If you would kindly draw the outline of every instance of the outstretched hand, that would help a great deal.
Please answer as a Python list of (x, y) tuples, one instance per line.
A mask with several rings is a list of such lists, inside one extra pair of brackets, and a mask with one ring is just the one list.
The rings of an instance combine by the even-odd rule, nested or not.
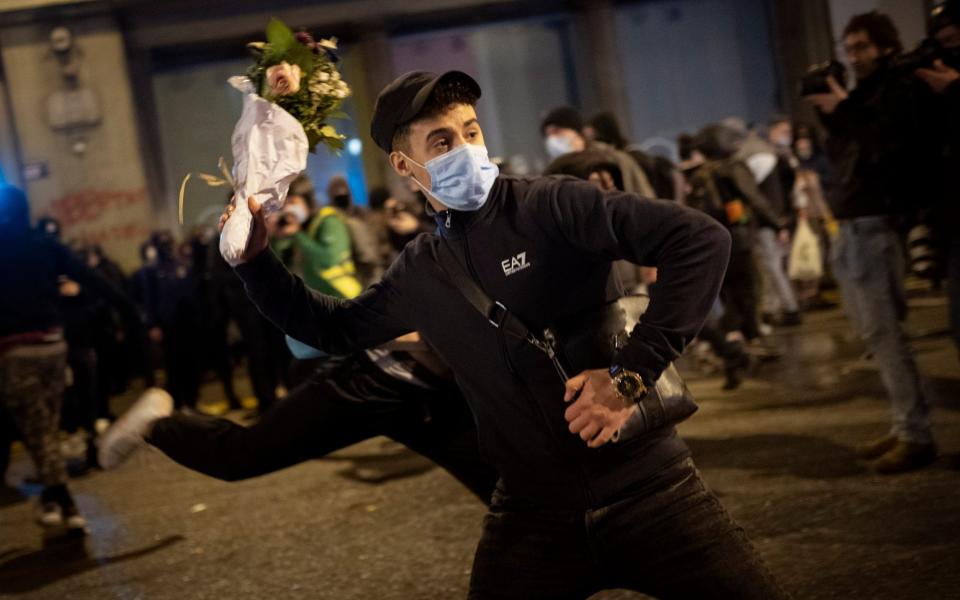
[(571, 433), (577, 434), (592, 448), (600, 447), (610, 441), (637, 408), (635, 404), (625, 405), (623, 398), (617, 393), (607, 370), (603, 369), (585, 371), (567, 381), (565, 385), (565, 402), (572, 402), (565, 412), (565, 418), (569, 425)]
[[(269, 241), (268, 229), (262, 205), (252, 197), (248, 197), (247, 201), (248, 207), (252, 215), (251, 230), (246, 247), (241, 257), (240, 263), (248, 262), (257, 256), (267, 248)], [(226, 207), (219, 220), (218, 231), (222, 233), (224, 226), (236, 208), (236, 198)]]

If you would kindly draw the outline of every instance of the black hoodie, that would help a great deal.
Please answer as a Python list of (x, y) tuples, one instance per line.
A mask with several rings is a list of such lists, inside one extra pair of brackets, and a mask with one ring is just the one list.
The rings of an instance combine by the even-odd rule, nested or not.
[(502, 302), (534, 331), (615, 300), (623, 293), (611, 270), (611, 262), (621, 259), (659, 268), (659, 281), (653, 289), (649, 308), (614, 361), (654, 382), (697, 333), (717, 296), (729, 255), (730, 239), (725, 229), (710, 217), (670, 202), (643, 199), (629, 193), (602, 193), (596, 186), (570, 177), (518, 178), (500, 176), (483, 207), (475, 212), (446, 211), (437, 215), (438, 233), (421, 235), (407, 246), (380, 281), (354, 300), (337, 299), (314, 292), (287, 271), (270, 251), (236, 268), (254, 302), (267, 317), (290, 336), (332, 354), (345, 354), (377, 345), (411, 331), (418, 331), (450, 366), (475, 416), (482, 453), (498, 468), (507, 492), (548, 507), (598, 507), (688, 452), (671, 425), (645, 436), (591, 450), (567, 429), (562, 385), (548, 358), (534, 347), (491, 326), (464, 298), (436, 263), (436, 251), (446, 244), (463, 262), (466, 270), (491, 298)]

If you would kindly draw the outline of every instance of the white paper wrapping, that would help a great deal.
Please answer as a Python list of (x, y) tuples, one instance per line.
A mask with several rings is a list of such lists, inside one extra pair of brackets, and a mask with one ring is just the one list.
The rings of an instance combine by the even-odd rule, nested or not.
[(263, 206), (266, 215), (279, 210), (282, 206), (291, 183), (306, 167), (308, 141), (302, 126), (293, 116), (279, 106), (258, 96), (247, 77), (231, 77), (228, 83), (245, 94), (242, 113), (232, 134), (233, 176), (235, 184), (235, 210), (225, 224), (220, 239), (220, 251), (225, 260), (233, 267), (240, 262), (251, 232), (252, 218), (246, 199), (252, 196)]

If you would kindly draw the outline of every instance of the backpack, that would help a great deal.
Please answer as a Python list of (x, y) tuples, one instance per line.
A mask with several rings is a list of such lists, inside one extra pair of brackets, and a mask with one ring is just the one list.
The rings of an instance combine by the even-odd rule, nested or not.
[(674, 198), (675, 194), (673, 173), (675, 169), (674, 164), (667, 158), (646, 153), (633, 145), (624, 150), (633, 158), (644, 171), (655, 193), (657, 198), (666, 199)]
[(718, 221), (728, 226), (744, 224), (748, 221), (748, 215), (744, 208), (743, 195), (730, 173), (732, 165), (724, 161), (708, 161), (696, 168), (688, 177), (690, 190), (686, 200), (688, 205), (713, 217)]

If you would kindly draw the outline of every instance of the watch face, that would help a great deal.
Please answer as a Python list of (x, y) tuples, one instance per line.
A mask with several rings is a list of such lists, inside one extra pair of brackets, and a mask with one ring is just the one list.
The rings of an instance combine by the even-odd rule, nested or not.
[(624, 376), (619, 378), (617, 385), (618, 391), (624, 396), (631, 398), (635, 397), (639, 391), (640, 388), (639, 383), (634, 377)]

